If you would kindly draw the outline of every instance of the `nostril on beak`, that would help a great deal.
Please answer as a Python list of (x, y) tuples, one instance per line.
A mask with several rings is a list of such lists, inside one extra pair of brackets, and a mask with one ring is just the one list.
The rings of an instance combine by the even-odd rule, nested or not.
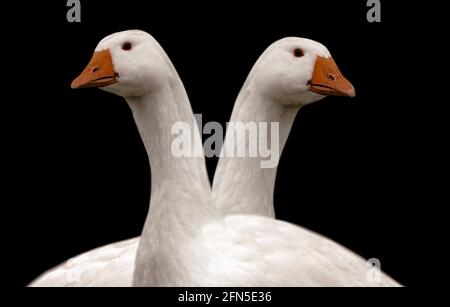
[(328, 77), (330, 80), (335, 81), (337, 79), (337, 75), (331, 74), (329, 74)]
[(94, 67), (92, 70), (93, 73), (95, 73), (99, 71), (99, 67)]

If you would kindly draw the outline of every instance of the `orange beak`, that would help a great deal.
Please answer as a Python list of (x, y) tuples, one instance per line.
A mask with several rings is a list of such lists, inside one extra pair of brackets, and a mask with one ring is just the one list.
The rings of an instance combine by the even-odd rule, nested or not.
[(72, 82), (71, 87), (75, 89), (93, 87), (102, 87), (110, 85), (117, 83), (117, 73), (115, 72), (110, 51), (108, 49), (103, 51), (95, 52), (92, 58), (87, 66), (80, 75)]
[(343, 75), (340, 71), (333, 58), (318, 57), (316, 61), (313, 76), (309, 83), (310, 87), (309, 90), (312, 92), (324, 95), (340, 96), (355, 97), (355, 90), (353, 86)]

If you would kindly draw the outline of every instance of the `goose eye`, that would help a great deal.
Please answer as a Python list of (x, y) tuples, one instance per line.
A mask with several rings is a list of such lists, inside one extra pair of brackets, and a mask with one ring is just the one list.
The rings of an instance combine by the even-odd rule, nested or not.
[(295, 57), (303, 57), (304, 55), (304, 51), (302, 49), (296, 48), (298, 49), (295, 49), (293, 53)]
[(128, 51), (132, 49), (132, 44), (129, 42), (127, 42), (123, 44), (122, 47), (123, 50)]

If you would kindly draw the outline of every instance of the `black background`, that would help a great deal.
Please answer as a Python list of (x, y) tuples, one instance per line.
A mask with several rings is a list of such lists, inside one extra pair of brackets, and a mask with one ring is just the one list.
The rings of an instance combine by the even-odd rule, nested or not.
[[(184, 82), (195, 113), (202, 113), (204, 121), (218, 121), (224, 124), (230, 117), (234, 101), (248, 73), (261, 53), (274, 41), (287, 36), (299, 36), (314, 39), (326, 45), (341, 69), (357, 90), (357, 99), (329, 97), (300, 111), (281, 161), (276, 187), (275, 202), (278, 218), (304, 226), (329, 237), (367, 258), (380, 258), (384, 271), (407, 286), (419, 283), (416, 271), (410, 269), (415, 261), (411, 255), (416, 249), (416, 224), (411, 203), (421, 199), (422, 192), (418, 185), (421, 168), (414, 162), (420, 154), (420, 145), (416, 143), (419, 100), (413, 99), (408, 81), (410, 52), (403, 53), (408, 31), (413, 29), (413, 15), (406, 13), (408, 6), (404, 3), (394, 7), (392, 1), (382, 1), (382, 24), (369, 24), (366, 19), (366, 1), (287, 1), (242, 3), (230, 1), (161, 4), (155, 1), (82, 1), (82, 23), (73, 25), (67, 22), (65, 1), (50, 3), (39, 1), (24, 6), (9, 25), (7, 47), (16, 46), (13, 50), (19, 61), (12, 61), (14, 80), (4, 91), (15, 91), (14, 104), (8, 104), (6, 120), (11, 119), (7, 132), (13, 142), (13, 156), (8, 162), (14, 169), (10, 182), (17, 188), (7, 206), (16, 209), (7, 235), (12, 238), (10, 267), (15, 268), (8, 279), (12, 285), (24, 286), (41, 273), (71, 257), (100, 246), (139, 235), (148, 210), (150, 181), (147, 157), (128, 107), (122, 99), (99, 90), (72, 91), (70, 84), (88, 62), (97, 43), (105, 36), (118, 31), (137, 28), (147, 31), (157, 39), (169, 55)], [(212, 179), (217, 161), (211, 158), (207, 166)]]

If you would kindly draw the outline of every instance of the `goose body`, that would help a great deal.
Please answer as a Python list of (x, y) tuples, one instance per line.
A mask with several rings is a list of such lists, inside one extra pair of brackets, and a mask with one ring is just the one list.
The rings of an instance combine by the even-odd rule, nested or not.
[[(80, 76), (75, 85), (102, 86), (106, 90), (124, 97), (128, 102), (147, 150), (152, 170), (152, 189), (150, 209), (140, 240), (129, 241), (124, 254), (119, 251), (114, 259), (118, 264), (113, 270), (93, 269), (95, 277), (88, 282), (84, 280), (80, 284), (105, 286), (119, 283), (107, 279), (114, 278), (114, 271), (125, 281), (121, 286), (368, 286), (398, 286), (396, 282), (380, 271), (376, 282), (368, 279), (369, 267), (364, 259), (329, 239), (298, 226), (262, 216), (226, 214), (220, 208), (221, 196), (214, 196), (210, 187), (203, 158), (174, 159), (171, 154), (170, 141), (170, 128), (175, 122), (184, 121), (193, 129), (197, 128), (187, 96), (176, 72), (162, 49), (150, 35), (140, 32), (133, 31), (116, 34), (107, 38), (98, 45), (96, 54), (103, 59), (112, 55), (111, 74), (103, 76), (100, 83), (91, 77)], [(273, 44), (257, 63), (244, 86), (237, 112), (245, 115), (255, 111), (261, 118), (291, 125), (300, 106), (319, 100), (332, 89), (330, 84), (309, 84), (318, 57), (331, 58), (326, 48), (317, 43), (300, 39), (287, 39)], [(245, 201), (252, 198), (251, 194), (266, 188), (273, 188), (275, 175), (273, 170), (263, 175), (262, 186), (250, 185), (248, 193), (228, 194), (232, 201), (225, 206), (247, 210)], [(129, 51), (129, 41), (134, 48), (130, 54), (137, 56), (145, 54), (146, 58), (141, 58), (137, 67), (146, 71), (133, 71), (136, 60), (126, 61), (127, 56), (117, 57), (125, 50)], [(302, 48), (305, 55), (303, 62), (291, 63), (292, 49)], [(265, 197), (260, 205), (264, 208), (262, 215), (271, 216), (272, 200)], [(43, 286), (57, 273), (51, 272), (33, 284)], [(230, 190), (238, 174), (232, 179), (222, 181), (225, 192)], [(343, 82), (339, 90), (352, 94), (347, 83)], [(116, 248), (110, 246), (99, 250), (108, 254)], [(128, 260), (135, 257), (134, 270), (131, 277), (132, 266)], [(289, 129), (281, 128), (281, 134), (287, 134)], [(253, 208), (258, 208), (258, 201), (252, 201)], [(260, 101), (257, 106), (250, 101)], [(254, 180), (243, 176), (243, 180)], [(197, 130), (196, 138), (201, 139)], [(58, 270), (68, 270), (63, 266)], [(317, 86), (316, 92), (310, 91)], [(200, 146), (193, 150), (202, 150)]]
[[(374, 281), (370, 281), (370, 267), (364, 259), (327, 238), (295, 225), (265, 217), (242, 215), (231, 215), (216, 223), (212, 223), (203, 227), (201, 235), (192, 243), (189, 266), (189, 274), (185, 276), (179, 276), (161, 284), (151, 282), (140, 284), (148, 286), (205, 287), (276, 287), (280, 286), (311, 287), (325, 286), (336, 287), (389, 287), (398, 286), (398, 283), (382, 272), (377, 272), (379, 278)], [(184, 271), (185, 267), (180, 267), (173, 270)]]
[(135, 238), (125, 241), (116, 243), (101, 247), (70, 259), (57, 267), (45, 273), (30, 285), (32, 287), (127, 287), (131, 286), (136, 252), (140, 238)]
[[(214, 274), (215, 278), (208, 279), (198, 278), (205, 275), (192, 275), (193, 279), (188, 282), (180, 281), (166, 284), (169, 286), (213, 286), (224, 287), (249, 286), (262, 287), (285, 286), (330, 286), (334, 287), (345, 286), (378, 286), (395, 287), (400, 285), (388, 276), (380, 273), (378, 282), (368, 283), (370, 266), (361, 258), (332, 241), (310, 231), (285, 223), (275, 223), (273, 230), (274, 239), (268, 238), (257, 241), (251, 241), (253, 246), (242, 246), (240, 233), (247, 233), (255, 236), (262, 230), (257, 225), (261, 223), (268, 225), (272, 222), (262, 217), (255, 217), (255, 224), (248, 224), (248, 216), (241, 216), (235, 215), (224, 219), (224, 225), (211, 225), (206, 227), (205, 237), (211, 230), (220, 236), (212, 240), (206, 238), (197, 244), (203, 245), (206, 240), (210, 243), (211, 256), (206, 263), (217, 270)], [(139, 238), (133, 239), (99, 248), (76, 257), (44, 274), (29, 286), (34, 287), (131, 287)], [(297, 271), (289, 267), (285, 269), (288, 274), (267, 275), (255, 268), (263, 266), (270, 268), (271, 262), (265, 263), (265, 259), (248, 252), (252, 250), (272, 251), (272, 257), (277, 257), (279, 265), (296, 261), (298, 265)], [(272, 244), (280, 236), (290, 236), (293, 244), (289, 246), (289, 253), (283, 254), (283, 250), (278, 250), (278, 255), (274, 253)], [(235, 252), (220, 256), (216, 251), (220, 243), (220, 249), (225, 248)], [(227, 232), (229, 237), (235, 236), (240, 239), (233, 240), (222, 238)], [(315, 272), (318, 267), (320, 271), (329, 269), (328, 274), (319, 274)], [(291, 281), (294, 274), (303, 277), (298, 281)], [(291, 227), (296, 227), (296, 232), (289, 231)], [(298, 250), (297, 254), (290, 253), (292, 249)], [(295, 258), (299, 254), (303, 254), (302, 258)], [(286, 280), (278, 277), (283, 276)], [(354, 273), (360, 271), (359, 275)], [(324, 255), (334, 255), (329, 257)]]

